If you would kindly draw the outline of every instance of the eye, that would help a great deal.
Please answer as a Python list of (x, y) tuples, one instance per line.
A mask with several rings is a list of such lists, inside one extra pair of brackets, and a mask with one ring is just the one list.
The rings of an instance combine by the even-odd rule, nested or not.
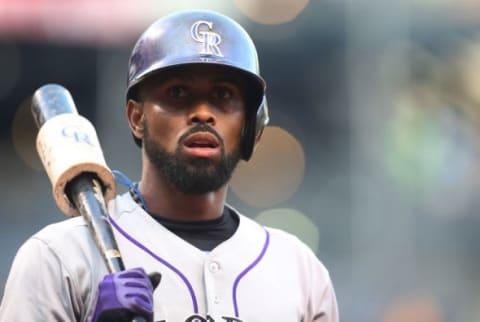
[(169, 96), (172, 98), (180, 99), (188, 96), (188, 92), (186, 88), (182, 86), (171, 86), (167, 91)]
[(231, 99), (233, 96), (233, 92), (231, 89), (221, 86), (223, 87), (216, 87), (213, 92), (213, 97), (217, 99)]

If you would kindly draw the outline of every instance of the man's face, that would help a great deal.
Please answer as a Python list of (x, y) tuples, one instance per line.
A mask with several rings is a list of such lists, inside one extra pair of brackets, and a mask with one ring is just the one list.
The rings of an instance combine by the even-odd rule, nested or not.
[(202, 65), (197, 65), (177, 70), (173, 70), (148, 80), (141, 90), (140, 94), (143, 100), (143, 144), (147, 158), (179, 191), (192, 194), (199, 194), (217, 190), (226, 184), (240, 158), (240, 140), (245, 120), (245, 96), (243, 79), (239, 75), (221, 67)]

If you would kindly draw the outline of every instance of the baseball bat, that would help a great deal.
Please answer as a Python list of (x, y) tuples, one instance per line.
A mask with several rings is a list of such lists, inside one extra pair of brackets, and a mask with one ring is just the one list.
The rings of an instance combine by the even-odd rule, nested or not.
[[(55, 201), (60, 210), (70, 217), (81, 215), (86, 221), (93, 237), (106, 263), (108, 270), (112, 273), (121, 271), (125, 269), (112, 229), (108, 221), (108, 215), (106, 203), (115, 196), (116, 186), (113, 174), (107, 166), (93, 125), (85, 118), (79, 115), (72, 97), (67, 89), (57, 84), (48, 84), (37, 89), (33, 95), (31, 107), (33, 116), (39, 131), (37, 137), (37, 150), (51, 182)], [(147, 322), (142, 316), (136, 316), (134, 322)]]

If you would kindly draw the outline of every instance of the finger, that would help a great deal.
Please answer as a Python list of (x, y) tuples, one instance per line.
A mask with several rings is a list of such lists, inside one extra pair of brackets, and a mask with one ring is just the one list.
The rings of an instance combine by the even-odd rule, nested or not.
[(123, 285), (126, 287), (133, 289), (145, 289), (149, 291), (153, 291), (152, 285), (149, 279), (145, 278), (147, 279), (137, 279), (133, 280), (131, 279), (123, 281)]

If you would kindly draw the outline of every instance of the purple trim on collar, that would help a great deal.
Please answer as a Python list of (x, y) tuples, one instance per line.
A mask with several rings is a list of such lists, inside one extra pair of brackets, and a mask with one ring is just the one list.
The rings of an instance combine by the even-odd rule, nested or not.
[(233, 302), (235, 314), (235, 318), (239, 318), (239, 314), (237, 296), (237, 291), (238, 285), (241, 279), (252, 269), (260, 262), (265, 254), (267, 249), (269, 245), (270, 236), (269, 232), (265, 229), (266, 236), (264, 245), (258, 257), (246, 268), (239, 274), (234, 283), (232, 293)]
[(170, 269), (180, 277), (187, 287), (189, 291), (192, 300), (193, 306), (193, 310), (195, 314), (198, 314), (198, 305), (194, 290), (191, 284), (184, 274), (178, 269), (168, 262), (154, 253), (149, 249), (131, 236), (125, 231), (115, 222), (111, 216), (108, 216), (109, 220), (113, 227), (128, 240), (136, 246), (144, 251), (152, 257)]

